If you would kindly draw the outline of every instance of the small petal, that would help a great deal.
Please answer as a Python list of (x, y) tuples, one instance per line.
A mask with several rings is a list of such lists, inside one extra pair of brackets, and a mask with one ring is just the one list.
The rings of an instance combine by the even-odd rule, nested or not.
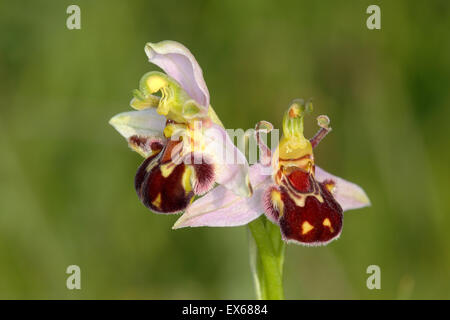
[(214, 161), (216, 178), (216, 182), (224, 186), (228, 189), (233, 191), (237, 195), (245, 197), (250, 197), (252, 193), (251, 186), (249, 181), (248, 172), (249, 168), (247, 160), (240, 150), (236, 148), (226, 131), (220, 126), (216, 124), (212, 124), (211, 127), (204, 130), (203, 136), (205, 148), (204, 153)]
[(255, 187), (252, 198), (240, 197), (223, 186), (218, 186), (203, 197), (195, 201), (188, 207), (186, 211), (174, 225), (173, 229), (188, 227), (210, 226), (221, 227), (237, 226), (244, 225), (257, 218), (264, 212), (262, 197), (265, 189), (272, 183), (270, 175), (264, 175), (265, 171), (259, 163), (251, 166), (249, 171), (251, 183)]
[(121, 113), (113, 117), (109, 122), (128, 142), (130, 147), (135, 151), (145, 157), (151, 156), (154, 152), (161, 150), (166, 141), (166, 139), (163, 134), (166, 121), (165, 117), (158, 114), (155, 109), (151, 108), (138, 111), (134, 111)]
[(261, 138), (260, 134), (263, 133), (267, 133), (272, 131), (273, 130), (273, 126), (270, 122), (266, 121), (261, 121), (256, 124), (255, 129), (255, 137), (260, 151), (261, 159), (260, 161), (263, 165), (268, 166), (270, 165), (272, 157), (272, 153), (271, 151), (266, 144)]
[(154, 108), (150, 108), (139, 111), (133, 111), (121, 113), (114, 116), (109, 122), (120, 134), (128, 140), (132, 136), (157, 137), (163, 137), (163, 132), (166, 122), (166, 118), (158, 114)]
[(164, 139), (160, 138), (139, 136), (135, 135), (136, 136), (132, 136), (128, 139), (128, 143), (131, 149), (137, 152), (141, 155), (146, 158), (154, 155), (159, 153), (163, 148), (166, 143)]
[(355, 184), (333, 175), (316, 166), (315, 169), (315, 176), (318, 182), (325, 182), (329, 181), (335, 184), (332, 190), (332, 194), (341, 206), (344, 211), (370, 206), (370, 201), (368, 197), (362, 188)]
[(203, 77), (202, 69), (200, 67), (195, 58), (189, 50), (181, 44), (177, 42), (168, 40), (157, 43), (147, 43), (145, 47), (145, 51), (151, 63), (155, 64), (165, 71), (170, 76), (180, 83), (183, 89), (196, 101), (203, 106), (208, 107), (210, 102), (209, 93)]

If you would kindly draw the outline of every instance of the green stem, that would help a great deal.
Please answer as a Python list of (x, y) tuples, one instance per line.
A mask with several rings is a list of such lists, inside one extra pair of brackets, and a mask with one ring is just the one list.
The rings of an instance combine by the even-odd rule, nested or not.
[(258, 300), (267, 300), (266, 288), (264, 279), (263, 274), (262, 264), (254, 238), (251, 234), (250, 229), (248, 229), (249, 244), (250, 260), (250, 265), (254, 283), (255, 288), (256, 296)]
[(283, 272), (284, 258), (286, 244), (281, 238), (280, 228), (278, 225), (271, 223), (266, 219), (267, 220), (266, 224), (266, 228), (272, 241), (274, 252), (277, 258), (279, 266), (279, 269), (281, 277), (283, 276)]
[(256, 290), (258, 299), (264, 299), (279, 300), (284, 298), (282, 279), (282, 270), (284, 258), (284, 243), (281, 238), (279, 227), (271, 223), (263, 216), (248, 224), (251, 233), (250, 242), (250, 256), (252, 270), (254, 277)]

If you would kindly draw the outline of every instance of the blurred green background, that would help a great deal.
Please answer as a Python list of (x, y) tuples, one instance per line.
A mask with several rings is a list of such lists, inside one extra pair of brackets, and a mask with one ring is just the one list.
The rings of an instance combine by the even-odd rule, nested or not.
[[(133, 177), (142, 158), (129, 150), (123, 138), (107, 124), (110, 117), (129, 108), (131, 93), (144, 73), (157, 68), (149, 64), (143, 50), (145, 42), (172, 39), (187, 45), (201, 64), (214, 107), (227, 128), (251, 128), (259, 120), (268, 120), (280, 127), (282, 114), (293, 97), (314, 98), (315, 114), (329, 114), (334, 130), (316, 151), (316, 162), (326, 170), (362, 185), (373, 202), (372, 207), (346, 213), (342, 238), (326, 247), (312, 248), (290, 245), (287, 250), (285, 275), (286, 297), (291, 299), (356, 298), (369, 299), (450, 298), (450, 200), (449, 148), (450, 6), (448, 1), (219, 1), (1, 1), (0, 13), (0, 298), (124, 299), (191, 298), (195, 299), (254, 298), (248, 259), (246, 228), (201, 228), (171, 231), (176, 216), (158, 216), (150, 213), (138, 200), (133, 187)], [(81, 266), (82, 290), (66, 290), (66, 267), (72, 264)], [(66, 6), (75, 3), (81, 7), (81, 30), (66, 29)], [(381, 30), (366, 29), (366, 8), (371, 4), (381, 5)], [(366, 268), (373, 264), (381, 266), (381, 290), (366, 289)], [(305, 123), (310, 137), (317, 130), (313, 116)]]

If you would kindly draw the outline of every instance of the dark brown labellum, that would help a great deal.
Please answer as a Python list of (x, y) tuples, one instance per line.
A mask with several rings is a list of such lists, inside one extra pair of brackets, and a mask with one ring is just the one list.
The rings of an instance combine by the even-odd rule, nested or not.
[(280, 186), (274, 186), (266, 192), (265, 197), (266, 211), (269, 219), (279, 224), (284, 240), (297, 242), (308, 245), (323, 245), (335, 239), (340, 235), (343, 224), (343, 210), (331, 194), (327, 185), (317, 182), (314, 178), (313, 174), (307, 173), (300, 169), (296, 169), (291, 172), (281, 180)]
[(215, 179), (214, 167), (206, 162), (193, 163), (191, 155), (184, 157), (186, 160), (189, 156), (189, 161), (184, 162), (180, 154), (182, 147), (182, 141), (169, 141), (165, 147), (159, 152), (147, 158), (138, 169), (135, 178), (135, 188), (139, 198), (144, 205), (151, 210), (157, 213), (177, 213), (185, 210), (190, 203), (195, 194), (202, 194), (208, 191), (213, 187)]

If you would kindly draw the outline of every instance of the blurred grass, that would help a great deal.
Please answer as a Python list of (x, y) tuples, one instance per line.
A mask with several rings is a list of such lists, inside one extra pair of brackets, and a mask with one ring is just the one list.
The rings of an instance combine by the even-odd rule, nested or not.
[[(137, 200), (133, 187), (133, 177), (141, 158), (129, 151), (123, 139), (106, 123), (113, 114), (127, 110), (131, 93), (144, 73), (152, 69), (142, 50), (146, 41), (177, 40), (189, 47), (202, 66), (215, 109), (228, 128), (250, 128), (262, 118), (280, 126), (282, 114), (291, 99), (314, 97), (316, 114), (329, 114), (334, 129), (316, 152), (317, 163), (329, 171), (362, 185), (372, 200), (373, 207), (345, 214), (345, 228), (340, 240), (322, 248), (288, 247), (286, 262), (286, 296), (293, 299), (342, 298), (384, 299), (409, 298), (450, 298), (450, 273), (449, 128), (450, 25), (448, 0), (381, 2), (382, 30), (370, 32), (365, 25), (367, 6), (378, 1), (195, 1), (191, 2), (169, 1), (0, 1), (0, 298), (89, 298), (254, 298), (249, 268), (245, 228), (203, 228), (175, 231), (169, 229), (176, 218), (151, 215)], [(65, 286), (67, 265), (78, 264), (82, 271), (82, 291), (68, 291)], [(74, 2), (81, 7), (82, 30), (66, 30), (66, 7)], [(381, 291), (366, 289), (366, 267), (372, 263), (382, 267)], [(306, 130), (311, 136), (316, 128), (312, 117)]]

